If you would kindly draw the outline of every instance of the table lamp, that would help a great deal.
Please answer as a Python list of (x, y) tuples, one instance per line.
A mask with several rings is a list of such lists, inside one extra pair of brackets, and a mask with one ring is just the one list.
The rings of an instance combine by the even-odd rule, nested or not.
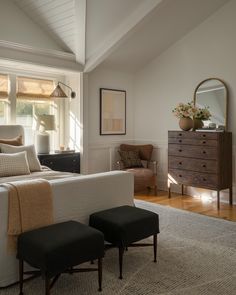
[(37, 152), (40, 154), (48, 154), (50, 151), (50, 134), (46, 131), (49, 131), (56, 130), (55, 121), (55, 116), (53, 115), (38, 115), (37, 118), (37, 130), (38, 130), (36, 138), (37, 146)]

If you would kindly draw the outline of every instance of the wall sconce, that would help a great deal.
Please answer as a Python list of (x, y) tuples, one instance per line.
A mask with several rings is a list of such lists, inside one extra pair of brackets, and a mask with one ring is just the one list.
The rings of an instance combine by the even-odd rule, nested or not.
[(58, 82), (57, 86), (56, 87), (52, 93), (51, 93), (50, 97), (57, 98), (68, 98), (68, 97), (63, 90), (60, 85), (61, 84), (70, 89), (71, 94), (71, 98), (74, 99), (76, 96), (76, 92), (73, 91), (71, 87), (61, 82)]

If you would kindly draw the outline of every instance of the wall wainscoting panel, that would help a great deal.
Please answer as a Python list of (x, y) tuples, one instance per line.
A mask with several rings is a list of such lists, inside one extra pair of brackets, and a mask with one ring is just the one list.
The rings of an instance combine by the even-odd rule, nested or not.
[(133, 140), (126, 140), (124, 141), (115, 141), (107, 143), (91, 143), (88, 148), (89, 150), (89, 157), (88, 164), (89, 174), (101, 172), (111, 171), (117, 169), (116, 161), (120, 159), (119, 158), (118, 151), (120, 144), (125, 143), (129, 144), (133, 144)]
[[(164, 142), (149, 140), (127, 140), (125, 142), (121, 141), (116, 141), (108, 143), (94, 143), (89, 145), (89, 173), (95, 173), (109, 171), (117, 169), (116, 161), (119, 159), (118, 150), (121, 143), (134, 144), (153, 144), (154, 148), (152, 159), (157, 160), (158, 164), (157, 183), (159, 190), (167, 191), (167, 178), (168, 156), (168, 143)], [(205, 201), (213, 199), (216, 199), (216, 193), (215, 191), (198, 188), (190, 187), (185, 187), (185, 193), (194, 196), (203, 198)], [(233, 147), (233, 196), (234, 204), (236, 204), (236, 183), (235, 166), (236, 144)], [(228, 203), (229, 193), (228, 195), (228, 190), (222, 190), (221, 193), (221, 201)], [(172, 191), (178, 193), (182, 192), (180, 186), (172, 184)]]

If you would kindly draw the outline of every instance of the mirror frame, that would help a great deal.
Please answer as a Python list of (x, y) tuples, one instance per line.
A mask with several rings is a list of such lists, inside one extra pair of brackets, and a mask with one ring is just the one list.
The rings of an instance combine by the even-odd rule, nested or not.
[(208, 78), (204, 80), (199, 83), (196, 87), (194, 91), (194, 95), (193, 100), (194, 106), (196, 106), (196, 96), (198, 88), (203, 84), (208, 81), (214, 80), (218, 80), (219, 81), (224, 85), (226, 90), (225, 97), (226, 102), (225, 105), (225, 117), (226, 115), (225, 122), (225, 131), (227, 131), (228, 127), (228, 91), (229, 93), (227, 85), (222, 79), (218, 78)]

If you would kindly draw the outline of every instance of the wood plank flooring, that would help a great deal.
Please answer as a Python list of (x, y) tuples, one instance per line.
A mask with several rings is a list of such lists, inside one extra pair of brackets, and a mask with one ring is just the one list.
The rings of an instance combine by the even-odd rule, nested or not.
[(163, 191), (158, 191), (158, 195), (156, 196), (153, 195), (153, 192), (147, 193), (149, 192), (139, 193), (135, 195), (135, 199), (138, 199), (158, 204), (172, 207), (193, 212), (209, 216), (220, 218), (227, 220), (236, 222), (236, 205), (231, 206), (226, 203), (221, 203), (220, 210), (217, 210), (217, 205), (216, 201), (203, 200), (199, 197), (193, 197), (185, 195), (184, 196), (172, 193), (171, 199), (168, 198), (167, 192)]

